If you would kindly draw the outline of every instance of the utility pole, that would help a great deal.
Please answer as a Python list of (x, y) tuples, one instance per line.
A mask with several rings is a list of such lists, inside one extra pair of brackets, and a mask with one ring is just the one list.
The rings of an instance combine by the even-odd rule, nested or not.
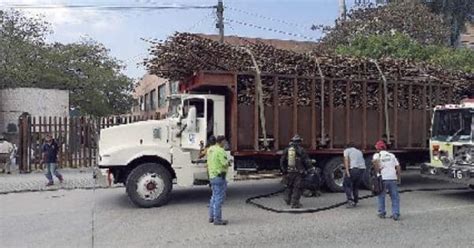
[(341, 19), (344, 20), (346, 19), (346, 0), (339, 0), (339, 14)]
[(218, 22), (215, 27), (219, 29), (220, 42), (223, 43), (224, 41), (224, 11), (223, 0), (218, 0), (217, 10), (217, 14)]

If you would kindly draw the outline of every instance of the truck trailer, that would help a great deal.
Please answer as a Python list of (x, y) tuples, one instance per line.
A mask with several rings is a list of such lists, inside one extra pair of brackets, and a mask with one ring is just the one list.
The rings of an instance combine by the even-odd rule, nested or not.
[(229, 142), (229, 155), (232, 159), (232, 172), (228, 174), (228, 181), (237, 173), (266, 171), (278, 169), (281, 152), (289, 143), (292, 136), (298, 133), (303, 139), (303, 146), (321, 169), (325, 186), (332, 191), (341, 191), (343, 178), (343, 150), (347, 144), (352, 143), (361, 148), (366, 157), (367, 167), (364, 184), (369, 187), (371, 166), (370, 157), (375, 151), (373, 145), (378, 140), (384, 140), (403, 165), (410, 163), (421, 163), (429, 159), (428, 149), (430, 118), (435, 105), (449, 102), (453, 97), (453, 87), (443, 83), (406, 79), (398, 81), (385, 81), (367, 78), (358, 79), (324, 78), (314, 76), (288, 75), (261, 73), (261, 88), (255, 86), (256, 73), (252, 72), (198, 71), (190, 78), (179, 83), (183, 94), (171, 96), (167, 119), (146, 121), (107, 128), (101, 131), (99, 143), (99, 168), (106, 169), (112, 174), (115, 183), (123, 183), (131, 200), (140, 207), (160, 206), (168, 202), (173, 183), (184, 186), (205, 185), (209, 183), (204, 161), (198, 158), (199, 151), (211, 135), (225, 135)]

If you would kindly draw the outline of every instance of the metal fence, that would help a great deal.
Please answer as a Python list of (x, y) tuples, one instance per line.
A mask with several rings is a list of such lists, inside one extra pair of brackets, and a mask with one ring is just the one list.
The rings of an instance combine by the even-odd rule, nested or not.
[(19, 119), (19, 146), (18, 144), (19, 166), (21, 172), (29, 172), (44, 169), (44, 164), (41, 163), (42, 153), (42, 148), (46, 134), (51, 134), (56, 141), (59, 147), (58, 162), (60, 168), (78, 168), (91, 167), (95, 165), (97, 154), (97, 142), (101, 129), (124, 124), (153, 119), (159, 119), (158, 115), (144, 115), (142, 116), (116, 116), (100, 118), (80, 117), (74, 117), (70, 118), (64, 117), (56, 117), (50, 116), (46, 117), (28, 116), (21, 116)]

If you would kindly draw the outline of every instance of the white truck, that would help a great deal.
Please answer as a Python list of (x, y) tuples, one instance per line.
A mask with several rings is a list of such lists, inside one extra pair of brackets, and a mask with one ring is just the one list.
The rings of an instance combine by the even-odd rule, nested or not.
[[(113, 176), (115, 183), (125, 183), (126, 191), (132, 202), (141, 207), (154, 207), (163, 205), (167, 202), (174, 183), (181, 186), (207, 185), (209, 181), (205, 161), (198, 158), (202, 143), (207, 141), (207, 137), (211, 134), (216, 136), (225, 134), (225, 96), (201, 94), (203, 95), (184, 95), (174, 96), (170, 101), (170, 112), (165, 120), (152, 120), (111, 127), (100, 131), (98, 165), (102, 169), (107, 169)], [(229, 181), (233, 181), (234, 173), (232, 164), (227, 175)], [(234, 162), (229, 154), (231, 164)]]

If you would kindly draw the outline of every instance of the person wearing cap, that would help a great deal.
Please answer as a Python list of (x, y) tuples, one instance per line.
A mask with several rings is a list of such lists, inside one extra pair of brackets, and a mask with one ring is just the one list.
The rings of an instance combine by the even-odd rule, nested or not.
[(286, 188), (284, 196), (284, 200), (287, 205), (291, 205), (292, 208), (301, 208), (302, 206), (300, 200), (302, 194), (304, 183), (304, 175), (308, 173), (311, 168), (311, 163), (309, 157), (305, 151), (301, 146), (302, 139), (299, 135), (295, 135), (291, 140), (290, 145), (284, 150), (280, 161), (280, 165), (283, 176), (283, 180), (287, 187)]
[(359, 187), (366, 169), (365, 161), (362, 152), (358, 149), (354, 143), (349, 143), (343, 153), (344, 157), (344, 163), (345, 169), (343, 185), (347, 200), (347, 207), (350, 208), (356, 207), (359, 199)]
[(391, 198), (392, 208), (392, 214), (391, 218), (397, 222), (400, 218), (400, 199), (398, 189), (398, 185), (401, 179), (401, 169), (398, 161), (394, 154), (386, 151), (387, 147), (383, 141), (378, 141), (375, 145), (377, 152), (373, 156), (373, 162), (376, 173), (382, 177), (383, 184), (383, 188), (382, 192), (377, 196), (378, 208), (378, 216), (381, 218), (385, 218), (386, 214), (385, 205), (385, 199), (387, 190)]
[(12, 174), (11, 173), (10, 169), (11, 163), (11, 155), (12, 155), (14, 151), (14, 147), (12, 143), (8, 142), (3, 135), (0, 135), (0, 165), (4, 165), (2, 167), (2, 173)]
[(209, 209), (209, 222), (215, 225), (227, 225), (228, 221), (222, 219), (222, 205), (224, 201), (226, 193), (227, 188), (227, 184), (226, 177), (229, 165), (229, 161), (224, 147), (226, 141), (224, 136), (218, 136), (216, 139), (216, 144), (208, 149), (207, 154), (208, 173), (212, 191), (212, 195), (210, 200)]
[(54, 185), (53, 174), (59, 179), (60, 183), (64, 182), (63, 181), (63, 176), (59, 173), (58, 169), (57, 158), (59, 149), (58, 145), (54, 139), (53, 138), (51, 134), (47, 134), (45, 138), (45, 142), (42, 147), (42, 158), (41, 163), (45, 163), (46, 167), (46, 171), (45, 175), (48, 180), (48, 182), (45, 186), (50, 186)]

